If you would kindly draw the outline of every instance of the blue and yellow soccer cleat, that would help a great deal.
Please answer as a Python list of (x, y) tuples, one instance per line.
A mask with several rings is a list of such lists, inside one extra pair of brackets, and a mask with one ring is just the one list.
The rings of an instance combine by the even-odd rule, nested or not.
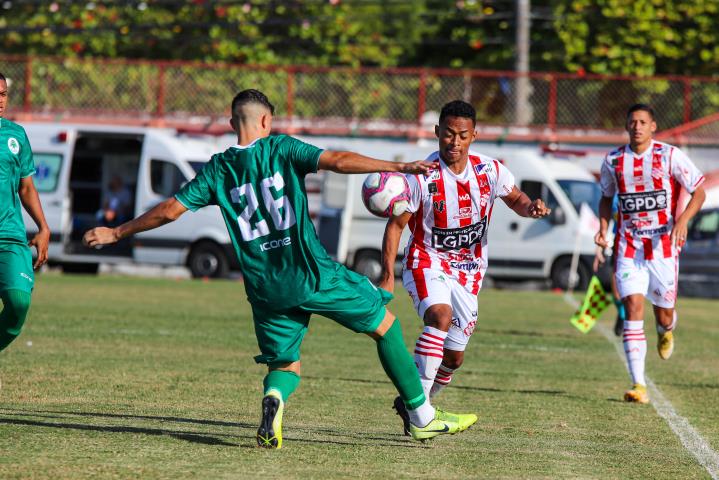
[(635, 403), (645, 404), (649, 403), (649, 398), (647, 393), (646, 386), (639, 384), (634, 384), (633, 387), (624, 394), (624, 399), (626, 402)]
[(668, 360), (671, 356), (674, 348), (673, 333), (672, 331), (666, 331), (668, 332), (658, 334), (658, 340), (657, 347), (660, 358), (664, 360)]
[(256, 436), (258, 446), (263, 448), (278, 449), (282, 447), (282, 429), (283, 401), (278, 393), (271, 391), (262, 399), (262, 418)]
[(456, 424), (458, 428), (454, 433), (458, 433), (468, 429), (470, 427), (477, 422), (478, 418), (475, 414), (455, 414), (443, 411), (444, 410), (436, 409), (436, 418), (440, 420), (445, 421), (452, 424)]

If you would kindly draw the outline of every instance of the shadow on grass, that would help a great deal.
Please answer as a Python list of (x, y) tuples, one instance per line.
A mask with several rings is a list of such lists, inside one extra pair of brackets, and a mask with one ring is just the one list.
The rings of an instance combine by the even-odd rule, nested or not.
[(481, 334), (504, 335), (518, 336), (535, 337), (547, 337), (570, 338), (575, 338), (575, 335), (571, 334), (557, 333), (548, 333), (536, 331), (525, 331), (513, 329), (502, 330), (500, 329), (487, 329), (484, 328), (476, 330)]
[(123, 426), (93, 425), (74, 423), (53, 423), (38, 421), (13, 418), (0, 418), (0, 424), (42, 427), (88, 431), (95, 431), (109, 433), (126, 433), (152, 435), (160, 436), (165, 435), (182, 440), (208, 445), (235, 446), (239, 446), (239, 444), (227, 442), (212, 436), (191, 432), (175, 431), (171, 430)]
[[(96, 431), (108, 433), (124, 433), (154, 435), (166, 435), (177, 439), (199, 444), (251, 448), (256, 448), (254, 435), (242, 437), (252, 441), (252, 446), (228, 442), (216, 437), (237, 437), (238, 435), (215, 433), (210, 434), (166, 429), (128, 426), (96, 425), (78, 423), (46, 422), (35, 420), (12, 418), (4, 418), (0, 416), (0, 424), (30, 426), (89, 431)], [(343, 437), (351, 439), (346, 441), (331, 439), (316, 439), (284, 436), (286, 441), (321, 444), (345, 445), (349, 446), (370, 445), (410, 448), (425, 448), (425, 446), (411, 441), (400, 434), (388, 434), (392, 438), (373, 436), (361, 433), (346, 433), (325, 428), (290, 427), (291, 430), (334, 437)], [(172, 421), (204, 425), (223, 426), (256, 429), (256, 425), (243, 423), (193, 419), (177, 417), (117, 414), (94, 412), (75, 412), (38, 410), (34, 411), (1, 407), (0, 415), (10, 416), (38, 416), (42, 418), (61, 419), (61, 415), (72, 416), (151, 420)], [(55, 416), (45, 415), (49, 413), (59, 414)]]

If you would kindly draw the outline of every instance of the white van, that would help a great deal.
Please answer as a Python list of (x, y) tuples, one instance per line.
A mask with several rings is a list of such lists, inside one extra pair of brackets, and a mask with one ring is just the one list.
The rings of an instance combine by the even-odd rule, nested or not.
[[(219, 148), (213, 139), (182, 134), (172, 129), (86, 125), (28, 123), (24, 125), (33, 150), (37, 172), (34, 178), (51, 232), (49, 262), (62, 267), (65, 272), (97, 273), (99, 263), (145, 263), (187, 266), (194, 277), (224, 277), (237, 263), (219, 208), (214, 206), (187, 213), (174, 222), (100, 249), (90, 249), (81, 244), (84, 231), (99, 224), (97, 213), (101, 208), (112, 180), (119, 178), (130, 193), (129, 218), (141, 214), (172, 195), (186, 182), (196, 174)], [(24, 212), (26, 229), (30, 232), (37, 231), (33, 221)]]
[[(488, 277), (508, 279), (548, 279), (554, 287), (567, 288), (572, 254), (575, 248), (579, 224), (579, 208), (584, 201), (596, 212), (600, 196), (599, 186), (591, 173), (573, 162), (542, 154), (539, 149), (525, 148), (503, 148), (474, 145), (472, 149), (501, 160), (515, 176), (516, 184), (532, 198), (542, 198), (553, 211), (547, 218), (537, 220), (519, 217), (500, 200), (496, 200), (489, 228), (489, 260)], [(371, 215), (363, 206), (359, 195), (365, 175), (344, 176), (328, 172), (325, 177), (319, 223), (320, 238), (328, 252), (338, 260), (374, 280), (378, 280), (381, 270), (381, 245), (386, 221)], [(595, 232), (579, 231), (579, 257), (577, 289), (585, 288), (591, 276), (591, 268), (595, 250), (593, 239)], [(400, 242), (400, 256), (409, 237), (406, 227)], [(428, 148), (424, 156), (432, 151)]]

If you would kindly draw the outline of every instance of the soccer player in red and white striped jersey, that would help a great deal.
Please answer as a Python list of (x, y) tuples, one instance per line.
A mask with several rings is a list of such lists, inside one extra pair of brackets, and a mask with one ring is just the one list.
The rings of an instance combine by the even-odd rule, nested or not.
[(487, 266), (488, 250), (488, 232), (494, 200), (499, 197), (520, 216), (538, 218), (550, 213), (541, 200), (532, 201), (516, 187), (512, 173), (497, 160), (469, 150), (470, 145), (475, 138), (476, 112), (470, 104), (457, 100), (446, 104), (442, 109), (436, 131), (440, 148), (427, 159), (436, 163), (436, 168), (426, 174), (407, 176), (411, 194), (410, 205), (406, 212), (388, 221), (383, 242), (383, 270), (380, 286), (389, 291), (394, 291), (394, 264), (402, 231), (408, 223), (412, 236), (405, 252), (403, 281), (425, 326), (415, 345), (415, 360), (426, 395), (432, 398), (447, 385), (463, 361), (464, 351), (477, 322), (477, 298)]
[[(661, 358), (668, 359), (673, 351), (673, 330), (676, 324), (675, 302), (677, 291), (678, 255), (686, 240), (688, 222), (699, 210), (705, 198), (703, 187), (704, 176), (681, 150), (671, 145), (653, 140), (653, 135), (657, 128), (653, 109), (649, 105), (637, 104), (628, 109), (626, 120), (629, 143), (609, 153), (601, 165), (600, 229), (594, 238), (597, 245), (607, 248), (607, 228), (611, 214), (612, 197), (617, 194), (619, 198), (618, 225), (615, 241), (615, 278), (618, 290), (626, 309), (623, 337), (626, 356), (633, 385), (624, 397), (627, 402), (648, 403), (644, 370), (647, 347), (644, 331), (644, 300), (647, 296), (653, 305), (658, 335), (658, 351)], [(677, 198), (682, 187), (691, 194), (691, 199), (683, 213), (676, 217)]]

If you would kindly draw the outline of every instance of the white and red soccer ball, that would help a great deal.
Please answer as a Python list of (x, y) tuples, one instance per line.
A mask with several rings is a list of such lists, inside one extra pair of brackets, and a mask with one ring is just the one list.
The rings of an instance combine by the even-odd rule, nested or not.
[(409, 186), (404, 175), (396, 172), (381, 172), (379, 173), (372, 173), (368, 175), (363, 184), (361, 193), (363, 202), (368, 211), (377, 216), (385, 218), (392, 216), (398, 216), (405, 212), (409, 205), (410, 195)]

